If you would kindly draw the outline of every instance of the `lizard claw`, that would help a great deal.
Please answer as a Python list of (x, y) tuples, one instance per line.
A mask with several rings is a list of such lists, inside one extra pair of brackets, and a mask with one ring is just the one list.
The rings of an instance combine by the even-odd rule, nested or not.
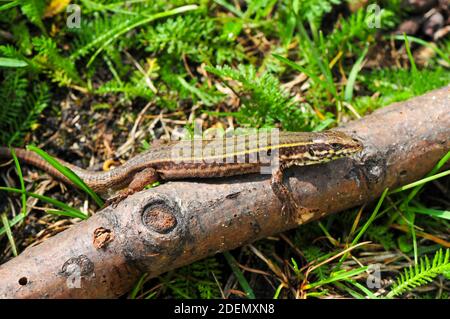
[(111, 206), (112, 208), (116, 208), (118, 204), (132, 194), (134, 193), (131, 190), (127, 189), (120, 191), (118, 194), (112, 197), (107, 199), (104, 206), (105, 207)]
[(282, 209), (281, 211), (283, 215), (287, 215), (289, 218), (293, 218), (299, 211), (301, 207), (301, 206), (298, 205), (297, 202), (291, 193), (287, 193), (286, 196), (287, 197), (285, 202), (282, 207)]
[(105, 203), (103, 207), (104, 208), (111, 206), (112, 208), (116, 208), (118, 204), (121, 200), (116, 196), (109, 198), (105, 201)]

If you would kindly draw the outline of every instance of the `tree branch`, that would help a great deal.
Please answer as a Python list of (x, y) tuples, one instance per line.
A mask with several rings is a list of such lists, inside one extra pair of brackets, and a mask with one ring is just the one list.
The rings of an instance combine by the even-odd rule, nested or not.
[[(339, 128), (363, 141), (365, 150), (354, 158), (345, 158), (322, 165), (292, 168), (286, 172), (285, 183), (289, 186), (297, 200), (304, 207), (292, 220), (280, 213), (282, 205), (271, 191), (269, 175), (255, 175), (199, 181), (170, 182), (153, 189), (142, 191), (126, 199), (115, 208), (108, 207), (86, 221), (82, 222), (36, 246), (28, 249), (19, 256), (0, 266), (0, 298), (94, 298), (117, 297), (127, 292), (143, 272), (148, 272), (151, 277), (219, 252), (241, 246), (261, 238), (281, 232), (329, 214), (341, 211), (376, 199), (386, 187), (392, 188), (409, 183), (424, 176), (450, 148), (450, 107), (448, 86), (419, 97), (381, 109), (360, 120), (352, 122)], [(70, 288), (79, 284), (81, 288)]]

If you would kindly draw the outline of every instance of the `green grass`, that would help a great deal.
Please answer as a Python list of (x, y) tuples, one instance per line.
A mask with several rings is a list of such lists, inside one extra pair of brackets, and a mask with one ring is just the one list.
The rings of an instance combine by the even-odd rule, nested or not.
[(13, 68), (20, 67), (24, 67), (28, 65), (26, 62), (21, 60), (9, 58), (4, 58), (0, 57), (0, 67), (9, 67)]
[[(30, 192), (25, 192), (26, 196), (28, 196), (33, 197), (53, 205), (59, 208), (63, 211), (65, 211), (68, 216), (75, 218), (85, 219), (87, 218), (86, 214), (68, 205), (63, 202), (56, 200), (50, 197), (45, 196)], [(5, 187), (0, 187), (0, 191), (5, 191), (9, 192), (23, 194), (22, 190), (13, 188)], [(22, 218), (25, 217), (22, 213)], [(0, 235), (2, 232), (0, 228), (0, 230)]]
[(79, 177), (69, 168), (65, 166), (58, 161), (54, 158), (44, 151), (32, 145), (28, 145), (27, 149), (35, 152), (55, 168), (66, 177), (74, 184), (83, 191), (87, 194), (101, 207), (105, 204), (102, 199)]
[(4, 230), (7, 236), (9, 242), (11, 246), (12, 251), (14, 256), (17, 256), (18, 254), (18, 253), (15, 242), (10, 226), (11, 226), (6, 214), (7, 213), (2, 213), (1, 216), (1, 218), (3, 225)]
[[(31, 241), (24, 241), (22, 234), (31, 217), (39, 219), (48, 212), (55, 221), (62, 217), (85, 219), (103, 204), (102, 200), (69, 169), (44, 152), (60, 154), (70, 162), (78, 151), (100, 163), (125, 143), (143, 108), (151, 101), (151, 107), (139, 120), (136, 150), (148, 147), (150, 140), (179, 127), (192, 128), (195, 119), (200, 119), (204, 129), (213, 128), (225, 131), (229, 128), (280, 128), (284, 130), (321, 131), (367, 114), (386, 105), (422, 94), (450, 83), (448, 39), (434, 44), (417, 37), (390, 34), (407, 15), (398, 1), (377, 1), (382, 7), (381, 28), (370, 28), (367, 23), (374, 16), (364, 8), (351, 12), (343, 9), (347, 3), (341, 0), (273, 1), (239, 1), (219, 0), (93, 1), (83, 0), (71, 2), (82, 6), (81, 28), (68, 28), (66, 11), (44, 18), (45, 1), (8, 1), (0, 5), (0, 23), (7, 37), (0, 37), (0, 144), (21, 147), (49, 142), (41, 147), (29, 146), (75, 184), (83, 193), (70, 192), (65, 198), (54, 188), (45, 195), (37, 194), (19, 160), (14, 159), (18, 186), (0, 186), (0, 190), (11, 196), (1, 212), (0, 245), (9, 245), (13, 254), (23, 250)], [(127, 295), (131, 298), (220, 298), (227, 287), (244, 293), (247, 298), (271, 297), (280, 299), (298, 297), (321, 298), (336, 295), (357, 298), (397, 297), (411, 291), (420, 296), (426, 295), (413, 289), (446, 272), (448, 251), (440, 252), (450, 225), (448, 208), (431, 194), (448, 186), (449, 172), (442, 169), (450, 157), (450, 152), (423, 179), (383, 193), (376, 203), (355, 208), (301, 227), (274, 239), (262, 240), (254, 244), (257, 250), (240, 249), (203, 260), (153, 279), (143, 277)], [(413, 268), (382, 296), (365, 286), (368, 263), (362, 262), (368, 241), (372, 241), (371, 254), (402, 252), (392, 264), (405, 261), (404, 255), (415, 261)], [(368, 68), (367, 64), (376, 52), (388, 51), (392, 40), (397, 46), (401, 67), (382, 58), (382, 65)], [(434, 54), (424, 67), (413, 59), (417, 46), (431, 48)], [(26, 215), (29, 197), (38, 199), (42, 209), (33, 209)], [(391, 265), (387, 264), (382, 279), (394, 277)], [(239, 265), (261, 271), (256, 273), (244, 272)], [(439, 259), (428, 267), (426, 256)], [(87, 212), (77, 209), (81, 201), (85, 201)]]
[(25, 218), (26, 214), (26, 201), (27, 201), (25, 185), (23, 178), (22, 171), (17, 157), (14, 148), (10, 147), (10, 151), (12, 155), (16, 169), (18, 177), (20, 182), (21, 190), (22, 210), (22, 214)]
[(237, 279), (245, 293), (248, 299), (255, 299), (255, 295), (252, 289), (241, 270), (240, 270), (238, 265), (236, 261), (232, 255), (228, 252), (224, 252), (223, 254), (227, 262)]

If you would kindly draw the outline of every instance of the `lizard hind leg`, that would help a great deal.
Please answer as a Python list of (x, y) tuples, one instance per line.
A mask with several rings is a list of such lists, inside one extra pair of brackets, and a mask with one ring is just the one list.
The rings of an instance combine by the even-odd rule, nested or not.
[(159, 180), (160, 179), (159, 175), (155, 169), (151, 168), (145, 168), (145, 169), (135, 174), (133, 178), (127, 187), (118, 192), (119, 193), (106, 201), (105, 206), (114, 205), (112, 206), (117, 206), (117, 204), (129, 196), (144, 189), (144, 187)]
[(284, 214), (286, 210), (289, 218), (293, 218), (298, 211), (300, 206), (297, 203), (292, 193), (283, 182), (283, 178), (284, 174), (283, 173), (285, 168), (281, 166), (281, 167), (272, 174), (271, 185), (272, 190), (282, 204), (282, 213)]

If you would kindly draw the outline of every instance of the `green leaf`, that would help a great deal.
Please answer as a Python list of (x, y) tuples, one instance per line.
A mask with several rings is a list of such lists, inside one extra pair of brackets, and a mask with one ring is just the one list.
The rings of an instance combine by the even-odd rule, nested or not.
[(26, 61), (10, 58), (8, 58), (0, 57), (0, 67), (8, 67), (13, 68), (20, 67), (24, 67), (28, 65)]
[(45, 9), (45, 5), (46, 5), (45, 1), (39, 0), (19, 0), (20, 2), (21, 9), (24, 15), (27, 16), (30, 21), (40, 28), (41, 31), (46, 35), (46, 31), (44, 25), (42, 21), (42, 17)]
[(12, 251), (14, 256), (17, 256), (18, 254), (17, 249), (15, 243), (15, 241), (10, 228), (10, 224), (6, 215), (6, 213), (2, 213), (4, 214), (1, 214), (1, 219), (4, 226), (5, 231), (11, 246)]
[(52, 214), (57, 216), (61, 216), (73, 218), (78, 218), (82, 220), (86, 220), (87, 218), (87, 216), (83, 213), (77, 213), (69, 211), (53, 210), (46, 210), (46, 213)]
[(390, 194), (392, 194), (403, 191), (409, 189), (419, 186), (420, 186), (429, 182), (445, 176), (450, 175), (450, 170), (449, 170), (442, 172), (422, 179), (406, 185), (400, 187), (390, 192)]
[(2, 11), (7, 10), (13, 7), (20, 5), (20, 0), (15, 0), (17, 1), (10, 1), (10, 2), (0, 6), (0, 11)]
[[(51, 204), (59, 208), (64, 211), (73, 213), (77, 218), (83, 219), (87, 218), (86, 214), (85, 214), (78, 210), (64, 203), (49, 197), (42, 195), (30, 192), (26, 192), (26, 195), (32, 197), (42, 200)], [(6, 187), (1, 187), (0, 185), (0, 190), (17, 193), (21, 194), (22, 190), (14, 188)], [(0, 235), (2, 234), (2, 230), (0, 228)], [(22, 214), (18, 216), (22, 216), (20, 217), (23, 218)], [(17, 220), (17, 222), (19, 221), (21, 220)]]
[(250, 299), (254, 299), (256, 298), (254, 293), (248, 282), (239, 268), (236, 261), (232, 255), (228, 252), (224, 252), (223, 254), (237, 279), (243, 289), (246, 293), (247, 297)]
[(396, 281), (392, 287), (391, 291), (388, 293), (387, 298), (392, 298), (423, 285), (430, 283), (433, 279), (439, 275), (446, 275), (450, 270), (450, 265), (449, 261), (450, 255), (450, 249), (446, 249), (444, 254), (441, 248), (436, 253), (431, 264), (427, 256), (424, 256), (416, 265), (405, 268), (403, 272), (396, 279)]
[(66, 177), (79, 188), (89, 195), (100, 207), (104, 205), (103, 201), (80, 177), (69, 168), (62, 164), (57, 160), (44, 151), (32, 145), (28, 145), (27, 149), (35, 152)]
[(414, 42), (427, 47), (433, 50), (443, 59), (448, 63), (450, 63), (450, 59), (448, 55), (448, 52), (447, 54), (445, 53), (432, 43), (427, 42), (419, 38), (413, 36), (407, 35), (396, 35), (391, 37), (395, 40), (404, 41), (405, 41)]
[(363, 52), (359, 58), (353, 66), (349, 76), (348, 79), (345, 89), (344, 97), (345, 101), (349, 102), (352, 100), (353, 96), (353, 91), (355, 84), (357, 76), (362, 67), (362, 64), (366, 55), (368, 51), (369, 47), (367, 44)]
[(309, 284), (304, 287), (305, 290), (319, 287), (320, 286), (338, 281), (345, 280), (347, 280), (354, 276), (355, 276), (363, 272), (367, 271), (368, 267), (369, 266), (366, 266), (355, 269), (354, 269), (347, 271), (342, 271), (331, 275), (331, 276), (324, 280), (319, 281)]
[(417, 207), (408, 207), (408, 211), (409, 210), (415, 213), (418, 213), (427, 215), (441, 218), (445, 219), (450, 220), (450, 211), (446, 211), (433, 209)]
[(413, 246), (410, 240), (410, 237), (406, 235), (402, 235), (398, 237), (398, 245), (401, 251), (405, 253), (409, 253), (413, 248)]
[(25, 217), (26, 215), (26, 192), (25, 185), (23, 177), (21, 168), (17, 157), (15, 152), (14, 148), (11, 147), (9, 148), (15, 164), (17, 173), (20, 181), (21, 188), (22, 194), (21, 193), (22, 205), (22, 213)]

